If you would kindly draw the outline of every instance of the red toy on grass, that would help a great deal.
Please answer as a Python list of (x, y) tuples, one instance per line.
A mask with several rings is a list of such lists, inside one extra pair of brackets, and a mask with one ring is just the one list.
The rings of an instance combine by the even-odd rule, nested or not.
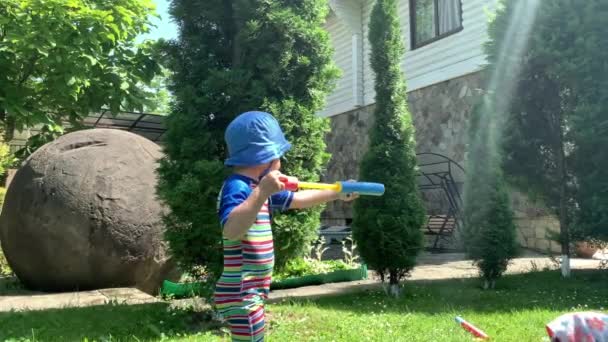
[(476, 337), (484, 340), (489, 338), (489, 336), (484, 332), (470, 323), (466, 321), (461, 317), (459, 316), (458, 315), (455, 319), (462, 327)]

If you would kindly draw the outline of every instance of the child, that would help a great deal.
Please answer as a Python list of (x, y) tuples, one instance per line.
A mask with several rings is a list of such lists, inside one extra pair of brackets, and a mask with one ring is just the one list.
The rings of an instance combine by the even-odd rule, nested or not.
[(229, 156), (225, 164), (234, 168), (234, 173), (226, 179), (220, 192), (218, 212), (223, 229), (224, 269), (215, 289), (215, 303), (219, 312), (229, 323), (233, 341), (263, 341), (265, 328), (264, 313), (264, 300), (268, 296), (274, 260), (271, 224), (271, 211), (306, 208), (338, 199), (349, 201), (355, 199), (357, 195), (341, 197), (333, 191), (315, 190), (293, 192), (285, 191), (280, 170), (281, 164), (280, 158), (291, 148), (275, 118), (268, 113), (260, 112), (247, 112), (240, 115), (228, 126), (225, 135)]

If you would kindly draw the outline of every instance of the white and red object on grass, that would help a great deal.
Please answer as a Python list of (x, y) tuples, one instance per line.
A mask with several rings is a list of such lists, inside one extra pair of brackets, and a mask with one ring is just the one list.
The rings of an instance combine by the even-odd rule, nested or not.
[(484, 332), (470, 323), (465, 320), (462, 317), (458, 316), (455, 319), (457, 323), (458, 323), (466, 330), (477, 338), (485, 340), (490, 338), (489, 337), (485, 332)]

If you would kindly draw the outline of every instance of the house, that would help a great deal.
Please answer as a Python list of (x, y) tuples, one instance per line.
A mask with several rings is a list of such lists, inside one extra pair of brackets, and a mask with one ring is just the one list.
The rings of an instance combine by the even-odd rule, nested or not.
[[(410, 111), (413, 116), (416, 129), (417, 152), (438, 153), (462, 165), (465, 158), (466, 134), (466, 124), (472, 107), (478, 99), (482, 85), (480, 72), (483, 68), (486, 60), (482, 45), (487, 39), (488, 13), (497, 7), (497, 0), (398, 0), (398, 11), (406, 52), (402, 60), (402, 68), (406, 76)], [(334, 61), (343, 73), (333, 93), (328, 96), (326, 106), (319, 115), (330, 118), (332, 129), (327, 141), (329, 149), (333, 156), (328, 168), (327, 179), (343, 179), (356, 178), (358, 162), (365, 151), (368, 141), (367, 132), (373, 121), (372, 114), (375, 100), (374, 75), (370, 65), (370, 45), (367, 38), (370, 17), (374, 0), (330, 0), (331, 10), (325, 25), (334, 48)], [(339, 204), (329, 207), (325, 214), (325, 222), (331, 225), (347, 224), (351, 215), (350, 206)]]
[[(489, 37), (487, 32), (489, 17), (497, 8), (498, 0), (398, 0), (398, 11), (406, 52), (401, 62), (407, 81), (409, 110), (413, 117), (416, 130), (417, 152), (438, 155), (455, 165), (464, 166), (466, 154), (467, 122), (473, 107), (481, 95), (483, 86), (481, 74), (486, 60), (483, 46)], [(318, 115), (330, 118), (332, 130), (327, 139), (328, 150), (333, 155), (324, 179), (331, 181), (357, 178), (359, 162), (366, 150), (368, 142), (368, 130), (373, 122), (373, 112), (375, 99), (374, 74), (370, 65), (370, 45), (367, 38), (373, 0), (330, 0), (330, 13), (325, 24), (334, 49), (334, 61), (343, 73), (334, 91), (328, 96), (326, 106)], [(546, 216), (531, 218), (523, 214), (518, 216), (520, 244), (541, 250), (552, 249), (557, 251), (558, 245), (546, 239), (546, 226), (556, 227), (555, 219)], [(352, 206), (346, 203), (331, 203), (323, 214), (323, 225), (328, 226), (348, 226), (352, 217)], [(524, 212), (529, 209), (527, 201), (522, 196), (513, 196), (516, 200), (515, 209)], [(464, 182), (464, 173), (455, 176), (457, 182)]]

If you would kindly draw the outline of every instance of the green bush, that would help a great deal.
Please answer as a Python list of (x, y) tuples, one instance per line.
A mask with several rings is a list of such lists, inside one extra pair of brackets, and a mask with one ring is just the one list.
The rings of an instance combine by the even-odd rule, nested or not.
[(481, 276), (484, 280), (484, 288), (494, 288), (495, 282), (506, 271), (509, 261), (516, 256), (518, 249), (516, 238), (516, 228), (505, 181), (499, 168), (495, 166), (488, 165), (482, 161), (480, 157), (473, 152), (469, 156), (465, 193), (464, 224), (463, 234), (467, 256), (472, 259), (479, 269)]
[(3, 207), (5, 197), (7, 189), (3, 187), (0, 187), (0, 213)]
[(311, 275), (323, 274), (335, 271), (351, 269), (360, 267), (359, 263), (351, 266), (347, 265), (343, 260), (334, 260), (320, 261), (315, 259), (305, 258), (296, 258), (288, 261), (285, 267), (281, 271), (274, 274), (273, 276), (273, 280), (282, 280), (287, 278)]
[[(226, 127), (235, 116), (245, 111), (259, 109), (268, 111), (277, 117), (293, 147), (286, 157), (283, 172), (308, 181), (317, 181), (328, 158), (323, 138), (329, 127), (328, 121), (317, 117), (315, 113), (322, 108), (325, 96), (331, 89), (338, 72), (331, 62), (332, 53), (328, 33), (322, 28), (328, 9), (327, 0), (231, 2), (217, 0), (201, 1), (173, 0), (171, 13), (180, 26), (180, 35), (177, 41), (165, 43), (166, 65), (173, 73), (169, 86), (175, 97), (167, 123), (168, 130), (165, 136), (165, 158), (160, 162), (158, 194), (172, 210), (165, 218), (171, 252), (184, 270), (189, 271), (201, 266), (213, 277), (220, 273), (222, 257), (221, 234), (216, 211), (217, 196), (226, 173), (223, 164), (226, 154), (223, 136)], [(288, 259), (306, 254), (309, 244), (316, 239), (321, 208), (275, 216), (273, 230), (275, 241), (276, 266), (280, 268)]]
[(10, 276), (12, 274), (12, 270), (8, 264), (8, 263), (1, 249), (0, 250), (0, 277), (6, 276)]
[(373, 8), (370, 25), (369, 38), (372, 50), (371, 55), (371, 64), (375, 74), (376, 106), (374, 112), (375, 121), (370, 133), (370, 146), (361, 163), (360, 180), (385, 183), (386, 193), (381, 197), (373, 197), (369, 196), (358, 199), (354, 206), (353, 236), (359, 247), (361, 256), (365, 263), (378, 272), (383, 280), (388, 273), (392, 293), (397, 296), (399, 291), (398, 283), (416, 265), (416, 258), (422, 247), (422, 229), (425, 219), (425, 211), (421, 201), (416, 181), (415, 131), (407, 105), (406, 85), (400, 67), (404, 50), (397, 13), (396, 0), (378, 0)]
[[(17, 160), (14, 155), (10, 152), (10, 148), (8, 144), (2, 143), (0, 143), (0, 175), (4, 176), (8, 168), (13, 167), (17, 161)], [(2, 193), (2, 201), (4, 197), (4, 193)], [(5, 188), (3, 191), (6, 192)]]

